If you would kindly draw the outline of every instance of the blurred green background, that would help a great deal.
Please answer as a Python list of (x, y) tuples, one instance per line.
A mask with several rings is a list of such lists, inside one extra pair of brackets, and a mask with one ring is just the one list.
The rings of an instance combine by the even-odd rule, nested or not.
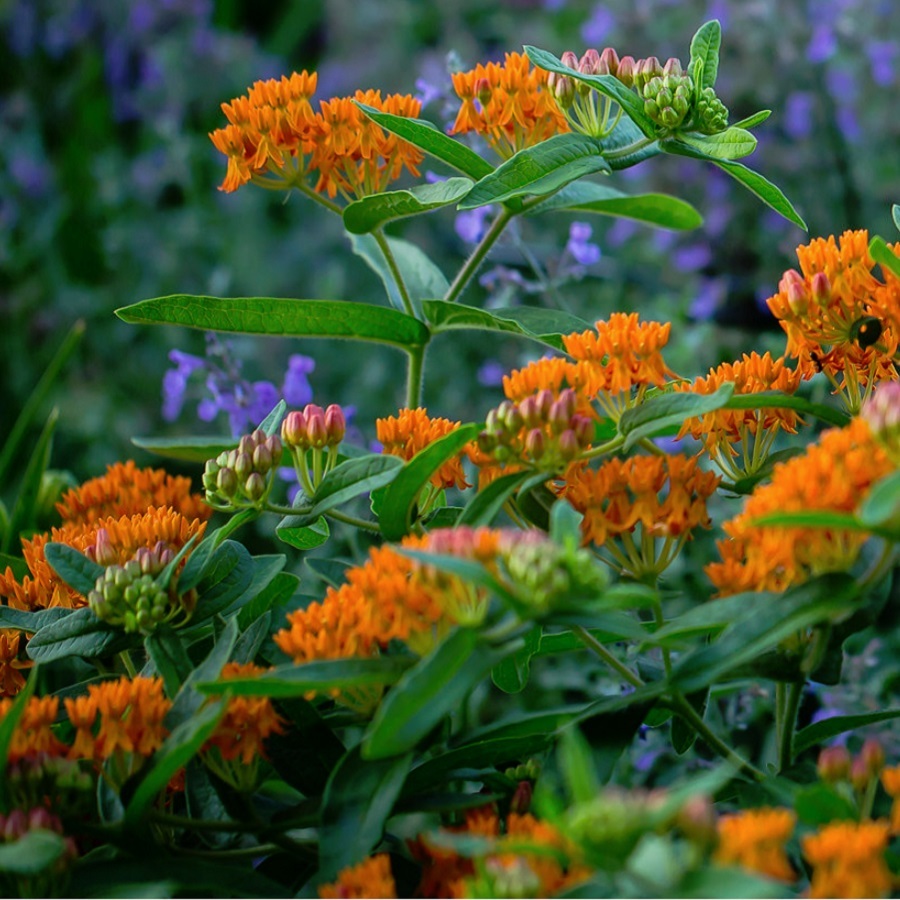
[[(535, 43), (556, 53), (610, 45), (624, 55), (687, 58), (691, 34), (708, 17), (722, 20), (724, 40), (718, 90), (736, 120), (761, 108), (773, 109), (750, 164), (781, 186), (818, 236), (862, 227), (891, 236), (890, 204), (900, 199), (897, 102), (900, 53), (893, 0), (810, 0), (804, 3), (643, 0), (606, 4), (544, 0), (439, 3), (410, 0), (249, 3), (241, 0), (0, 0), (0, 375), (4, 389), (0, 428), (6, 434), (55, 348), (76, 319), (86, 321), (86, 336), (47, 403), (61, 408), (52, 464), (85, 479), (119, 458), (159, 462), (130, 445), (132, 435), (228, 432), (227, 422), (197, 423), (192, 402), (171, 424), (161, 416), (161, 385), (171, 348), (203, 354), (202, 332), (124, 325), (113, 316), (114, 309), (144, 298), (176, 293), (383, 300), (380, 282), (352, 252), (337, 219), (297, 195), (286, 199), (248, 186), (229, 196), (218, 191), (225, 165), (206, 135), (225, 121), (218, 104), (244, 92), (253, 81), (305, 68), (318, 70), (321, 99), (370, 87), (425, 96), (424, 116), (446, 127), (456, 114), (448, 73)], [(679, 235), (598, 217), (590, 222), (600, 258), (584, 267), (563, 256), (573, 216), (559, 215), (528, 222), (493, 252), (484, 272), (496, 270), (492, 288), (474, 285), (463, 299), (472, 304), (562, 304), (591, 321), (619, 309), (674, 321), (672, 367), (688, 377), (745, 350), (783, 346), (762, 304), (806, 238), (719, 172), (694, 162), (667, 156), (612, 176), (623, 191), (668, 190), (694, 202), (707, 219), (701, 230)], [(304, 353), (317, 361), (310, 378), (316, 402), (353, 404), (365, 439), (374, 438), (373, 416), (391, 414), (402, 403), (403, 357), (388, 350), (325, 342), (236, 339), (233, 345), (248, 378), (281, 382), (289, 354)], [(464, 334), (435, 341), (425, 396), (431, 413), (477, 420), (500, 398), (497, 374), (540, 354), (540, 348), (512, 339), (502, 344)], [(464, 223), (444, 212), (416, 221), (407, 232), (451, 276), (467, 252)], [(566, 284), (544, 291), (539, 273), (568, 272)]]

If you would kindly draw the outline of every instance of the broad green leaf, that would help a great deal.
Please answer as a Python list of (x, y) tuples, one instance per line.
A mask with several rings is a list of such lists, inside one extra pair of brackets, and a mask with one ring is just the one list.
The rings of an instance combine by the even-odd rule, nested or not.
[(476, 181), (493, 171), (493, 167), (486, 161), (467, 146), (447, 136), (430, 122), (398, 116), (381, 112), (370, 106), (357, 102), (357, 106), (371, 119), (387, 130)]
[(363, 494), (371, 492), (394, 481), (398, 471), (403, 465), (402, 460), (388, 454), (370, 454), (365, 456), (345, 461), (326, 474), (313, 497), (313, 514), (333, 508)]
[(424, 315), (431, 325), (433, 334), (450, 330), (463, 329), (505, 332), (524, 336), (559, 350), (563, 349), (561, 336), (575, 332), (581, 332), (591, 326), (583, 320), (565, 311), (530, 307), (500, 308), (488, 311), (454, 302), (439, 300), (425, 300), (422, 305)]
[(749, 130), (767, 120), (771, 114), (771, 110), (762, 110), (737, 122), (732, 126), (736, 128), (741, 128)]
[(273, 436), (280, 433), (281, 424), (287, 412), (287, 404), (284, 399), (280, 399), (275, 406), (269, 413), (256, 427), (261, 430), (269, 437)]
[(524, 636), (524, 646), (519, 650), (507, 656), (492, 669), (491, 676), (494, 683), (503, 692), (511, 694), (521, 692), (527, 685), (530, 673), (530, 665), (532, 656), (536, 653), (541, 643), (542, 630), (540, 626), (535, 626)]
[(319, 516), (311, 525), (301, 524), (292, 527), (291, 520), (297, 518), (301, 523), (306, 521), (306, 517), (301, 518), (290, 516), (285, 516), (276, 527), (276, 533), (279, 539), (297, 549), (308, 550), (320, 546), (330, 538), (330, 529), (327, 522), (323, 516)]
[(611, 167), (602, 155), (602, 147), (595, 139), (574, 133), (556, 135), (541, 143), (521, 150), (505, 161), (493, 172), (482, 179), (471, 189), (459, 205), (459, 209), (467, 210), (528, 195), (539, 196), (551, 193), (584, 176), (598, 172), (611, 172)]
[(688, 71), (695, 83), (695, 88), (698, 93), (705, 88), (715, 86), (718, 71), (719, 55), (721, 44), (721, 26), (718, 20), (712, 20), (703, 24), (693, 36), (690, 46), (690, 61), (688, 67)]
[(900, 708), (891, 708), (873, 712), (842, 716), (836, 716), (821, 720), (798, 731), (794, 739), (794, 751), (797, 756), (805, 751), (819, 746), (843, 733), (880, 722), (889, 721), (900, 717)]
[(900, 277), (900, 258), (880, 236), (874, 236), (870, 242), (869, 251), (874, 260), (884, 269), (890, 270), (895, 276)]
[(44, 547), (45, 559), (58, 576), (72, 588), (85, 596), (94, 589), (96, 581), (104, 574), (105, 568), (92, 560), (76, 549), (67, 545), (55, 542), (50, 542)]
[(900, 522), (900, 471), (895, 471), (874, 484), (867, 498), (858, 510), (857, 517), (860, 523), (870, 528), (892, 528), (895, 532)]
[(44, 626), (63, 618), (72, 613), (71, 609), (56, 607), (40, 610), (20, 610), (0, 604), (0, 629), (10, 628), (29, 633), (34, 633)]
[(137, 447), (168, 458), (197, 463), (204, 463), (208, 460), (216, 457), (221, 453), (235, 448), (238, 442), (237, 438), (223, 437), (219, 438), (198, 436), (173, 438), (161, 437), (132, 437), (131, 442)]
[(801, 787), (795, 794), (793, 805), (799, 821), (808, 826), (819, 826), (842, 820), (849, 821), (858, 821), (859, 813), (854, 804), (846, 797), (838, 793), (833, 786), (821, 782)]
[(239, 599), (248, 599), (254, 573), (254, 563), (244, 545), (227, 539), (216, 550), (197, 586), (198, 597), (194, 613), (188, 625), (191, 628), (227, 611)]
[(320, 337), (379, 342), (405, 349), (427, 343), (429, 336), (427, 329), (421, 322), (397, 310), (352, 301), (269, 298), (224, 298), (178, 294), (141, 301), (116, 311), (116, 315), (124, 321), (137, 324), (168, 324), (213, 331), (291, 337)]
[(185, 680), (189, 677), (193, 669), (193, 664), (185, 646), (178, 633), (169, 627), (161, 627), (145, 639), (144, 645), (149, 658), (162, 678), (167, 696), (172, 698), (176, 696)]
[(446, 716), (458, 709), (472, 690), (504, 656), (519, 649), (522, 642), (516, 642), (499, 649), (481, 643), (477, 630), (458, 627), (431, 652), (403, 675), (380, 705), (363, 739), (362, 752), (365, 758), (376, 759), (404, 754), (411, 749)]
[(460, 516), (457, 524), (475, 527), (483, 525), (491, 525), (502, 510), (504, 505), (515, 493), (522, 484), (531, 477), (531, 471), (523, 471), (501, 476), (479, 491), (475, 495), (465, 508)]
[(234, 695), (281, 697), (298, 697), (312, 691), (326, 693), (333, 688), (343, 689), (371, 685), (386, 685), (395, 683), (414, 662), (414, 658), (406, 656), (383, 656), (372, 658), (353, 658), (317, 661), (301, 665), (289, 664), (278, 666), (261, 675), (250, 678), (237, 678), (220, 681), (201, 681), (196, 685), (198, 690), (204, 693), (220, 693), (226, 688)]
[[(449, 282), (433, 261), (418, 246), (399, 238), (385, 237), (414, 307), (418, 309), (421, 299), (443, 296), (449, 288)], [(375, 238), (371, 235), (357, 235), (349, 234), (352, 251), (362, 258), (382, 281), (389, 301), (394, 308), (404, 314), (404, 302), (395, 281), (393, 272)]]
[(455, 204), (467, 194), (473, 185), (473, 180), (463, 177), (456, 177), (440, 182), (418, 185), (408, 189), (391, 191), (369, 195), (351, 203), (345, 207), (342, 214), (344, 226), (350, 234), (363, 234), (373, 231), (386, 223), (396, 219), (417, 215)]
[(344, 582), (347, 569), (351, 566), (350, 561), (309, 557), (304, 560), (305, 565), (320, 579), (332, 587), (338, 587)]
[(98, 619), (90, 609), (86, 607), (77, 610), (41, 628), (30, 640), (26, 649), (28, 656), (36, 662), (46, 662), (76, 656), (90, 658), (107, 656), (140, 642), (140, 638), (125, 634)]
[(332, 880), (342, 868), (362, 862), (381, 840), (385, 824), (401, 791), (410, 767), (412, 755), (408, 753), (394, 758), (372, 760), (364, 758), (358, 746), (349, 750), (333, 771), (324, 792), (321, 811), (321, 824), (319, 834), (319, 866), (318, 879), (322, 882)]
[(745, 900), (745, 898), (758, 898), (758, 900), (774, 900), (788, 896), (784, 883), (739, 868), (716, 865), (688, 871), (678, 883), (670, 888), (673, 896), (686, 898), (701, 897), (715, 897), (721, 900)]
[(60, 858), (67, 849), (63, 835), (47, 829), (39, 828), (28, 831), (20, 838), (0, 845), (0, 872), (7, 873), (15, 880), (15, 876), (37, 876), (43, 873), (45, 877), (51, 876), (49, 870)]
[(415, 502), (421, 491), (436, 470), (447, 461), (459, 453), (466, 444), (475, 439), (481, 428), (479, 424), (471, 423), (460, 427), (426, 447), (407, 462), (393, 480), (385, 495), (380, 520), (383, 535), (388, 541), (398, 540), (409, 532), (412, 522)]
[(551, 510), (549, 535), (553, 541), (562, 546), (572, 548), (578, 548), (581, 544), (581, 524), (584, 516), (576, 510), (568, 502), (560, 501), (555, 504)]
[(656, 133), (656, 126), (644, 112), (643, 101), (631, 90), (627, 88), (612, 75), (584, 75), (567, 67), (553, 54), (535, 47), (526, 45), (523, 50), (535, 66), (570, 78), (588, 85), (618, 103), (626, 114), (648, 138), (653, 138)]
[(648, 399), (638, 406), (624, 411), (619, 422), (619, 431), (625, 439), (624, 449), (628, 451), (640, 440), (659, 434), (671, 426), (681, 424), (687, 419), (723, 408), (734, 393), (733, 383), (725, 383), (712, 394), (697, 394), (686, 392), (671, 392), (659, 394)]
[(628, 218), (658, 227), (676, 230), (691, 230), (703, 224), (703, 217), (692, 205), (681, 199), (665, 194), (654, 193), (635, 195), (629, 195), (610, 187), (586, 181), (567, 186), (529, 211), (531, 215), (552, 211), (590, 212), (617, 217)]
[(248, 629), (256, 619), (267, 612), (285, 604), (294, 596), (300, 583), (300, 579), (295, 574), (287, 572), (279, 572), (268, 586), (242, 607), (238, 615), (238, 625), (241, 630)]
[[(707, 135), (691, 132), (680, 132), (675, 140), (688, 145), (712, 158), (728, 160), (738, 159), (753, 153), (757, 145), (757, 140), (749, 131), (735, 126), (731, 126), (723, 132)], [(661, 145), (665, 151), (668, 142), (664, 141)]]
[(826, 405), (811, 402), (802, 397), (772, 391), (747, 394), (733, 395), (723, 407), (727, 409), (757, 409), (786, 408), (814, 416), (836, 427), (844, 427), (850, 420), (848, 416), (840, 410)]
[(862, 523), (853, 515), (825, 509), (821, 510), (810, 509), (804, 510), (769, 513), (752, 519), (750, 524), (757, 527), (772, 526), (836, 529), (863, 532), (867, 532), (871, 529)]
[(570, 805), (589, 803), (599, 795), (601, 786), (596, 777), (592, 750), (590, 745), (577, 725), (573, 725), (562, 730), (557, 750), (560, 770)]

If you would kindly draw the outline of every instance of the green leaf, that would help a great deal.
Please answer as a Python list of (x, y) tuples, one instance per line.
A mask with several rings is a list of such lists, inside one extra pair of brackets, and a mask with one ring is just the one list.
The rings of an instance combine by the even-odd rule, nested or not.
[(48, 624), (65, 617), (74, 611), (70, 609), (57, 607), (39, 610), (20, 610), (0, 604), (0, 628), (11, 628), (32, 634)]
[(868, 713), (842, 716), (836, 716), (821, 720), (798, 731), (795, 736), (794, 743), (794, 751), (797, 756), (807, 750), (815, 748), (837, 736), (846, 732), (880, 722), (888, 721), (900, 717), (900, 708), (891, 708)]
[(92, 560), (76, 549), (67, 545), (56, 542), (50, 542), (44, 547), (45, 559), (58, 576), (74, 590), (85, 596), (93, 590), (96, 582), (105, 572), (105, 568)]
[(576, 510), (567, 502), (558, 502), (553, 505), (550, 514), (550, 525), (549, 534), (551, 539), (559, 545), (575, 549), (581, 547), (581, 524), (584, 516)]
[[(693, 726), (688, 723), (681, 715), (676, 714), (672, 720), (671, 731), (671, 737), (673, 748), (678, 755), (682, 756), (690, 750), (696, 741), (697, 733)], [(686, 699), (691, 704), (702, 719), (705, 713), (709, 698), (709, 687), (689, 695)]]
[(729, 399), (724, 408), (729, 409), (764, 409), (785, 408), (792, 409), (804, 414), (809, 414), (837, 427), (845, 427), (851, 419), (843, 412), (827, 405), (810, 402), (802, 397), (772, 391), (758, 393), (734, 395)]
[(203, 463), (216, 457), (221, 453), (235, 448), (238, 442), (236, 438), (224, 437), (219, 438), (198, 436), (173, 438), (161, 437), (134, 437), (130, 440), (135, 446), (164, 457), (190, 462)]
[(88, 607), (77, 610), (41, 628), (30, 640), (26, 649), (28, 656), (36, 662), (48, 662), (69, 657), (97, 658), (109, 655), (139, 643), (139, 637), (127, 635), (99, 620)]
[(284, 399), (280, 399), (275, 406), (269, 413), (256, 427), (261, 430), (269, 437), (279, 434), (282, 422), (287, 412), (287, 404)]
[(41, 828), (27, 831), (23, 836), (11, 842), (0, 844), (0, 871), (13, 876), (35, 876), (43, 873), (57, 862), (66, 850), (64, 837), (56, 832)]
[(866, 499), (859, 509), (856, 517), (861, 524), (871, 529), (892, 527), (896, 531), (900, 518), (900, 471), (895, 471), (875, 483)]
[(351, 658), (319, 661), (298, 665), (292, 663), (276, 667), (259, 676), (248, 678), (237, 678), (220, 681), (199, 681), (196, 686), (202, 693), (220, 693), (227, 688), (233, 695), (280, 697), (298, 697), (312, 691), (325, 693), (333, 688), (342, 689), (373, 685), (386, 685), (395, 683), (414, 662), (414, 658), (407, 656), (383, 656), (372, 658)]
[(436, 470), (448, 460), (459, 453), (466, 444), (476, 438), (481, 428), (479, 424), (471, 423), (460, 427), (426, 447), (407, 462), (393, 480), (385, 495), (380, 520), (383, 536), (390, 541), (398, 540), (409, 532), (413, 517), (413, 507), (421, 491)]
[(224, 298), (178, 294), (139, 302), (115, 311), (116, 315), (125, 322), (140, 324), (168, 324), (213, 331), (291, 337), (321, 337), (379, 342), (405, 349), (427, 343), (429, 336), (427, 329), (421, 322), (399, 311), (364, 303), (331, 300), (268, 298)]
[(300, 583), (298, 576), (288, 572), (279, 572), (269, 585), (243, 606), (238, 615), (238, 625), (241, 630), (248, 629), (255, 620), (269, 611), (284, 605), (294, 596)]
[(404, 190), (391, 191), (370, 195), (348, 204), (342, 212), (344, 226), (351, 234), (363, 234), (373, 231), (389, 221), (436, 210), (458, 202), (472, 188), (473, 180), (463, 177), (453, 177), (445, 181), (420, 185)]
[(329, 510), (363, 494), (371, 492), (394, 481), (403, 465), (402, 459), (387, 454), (370, 454), (363, 457), (346, 460), (325, 475), (313, 498), (312, 515)]
[(551, 193), (584, 176), (598, 172), (611, 172), (611, 167), (602, 155), (602, 147), (595, 139), (574, 133), (557, 134), (542, 143), (522, 149), (505, 161), (494, 171), (476, 183), (459, 205), (459, 209), (467, 210), (527, 195), (540, 196)]
[(529, 211), (531, 215), (552, 211), (591, 212), (606, 215), (631, 219), (658, 227), (676, 230), (692, 230), (703, 224), (703, 217), (693, 206), (685, 201), (667, 194), (655, 193), (629, 195), (608, 186), (586, 181), (568, 185)]
[(810, 509), (805, 510), (785, 512), (775, 512), (756, 517), (752, 521), (753, 526), (776, 526), (837, 529), (862, 532), (866, 532), (871, 529), (864, 525), (853, 515), (825, 509), (821, 510)]
[(896, 227), (900, 230), (900, 205), (896, 204), (892, 204), (892, 218), (894, 223)]
[(357, 102), (357, 106), (372, 120), (387, 130), (476, 181), (493, 171), (493, 167), (486, 161), (467, 146), (446, 135), (429, 122), (422, 120), (403, 117), (381, 112), (370, 106)]
[(325, 882), (333, 879), (342, 868), (362, 862), (381, 840), (386, 822), (402, 789), (410, 767), (412, 754), (407, 754), (392, 758), (373, 760), (363, 758), (358, 745), (349, 750), (333, 771), (324, 792), (321, 813), (321, 824), (319, 834), (319, 866), (318, 881)]
[(527, 685), (530, 673), (530, 667), (531, 659), (540, 647), (542, 634), (541, 626), (535, 626), (524, 636), (524, 646), (519, 650), (507, 656), (493, 667), (491, 674), (492, 680), (497, 687), (502, 691), (509, 694), (521, 692)]
[(191, 675), (193, 664), (178, 633), (167, 627), (160, 627), (145, 639), (144, 645), (149, 658), (162, 678), (168, 697), (175, 697), (186, 679)]
[(36, 665), (32, 670), (23, 688), (15, 698), (6, 714), (0, 722), (0, 771), (4, 772), (0, 780), (0, 801), (4, 809), (8, 809), (10, 805), (11, 794), (9, 780), (6, 773), (9, 760), (9, 749), (19, 722), (31, 697), (34, 693), (38, 677)]
[(821, 782), (801, 787), (795, 794), (793, 804), (799, 820), (805, 825), (816, 827), (836, 821), (858, 821), (859, 813), (851, 801), (839, 793), (831, 786)]
[(189, 718), (176, 725), (152, 759), (126, 807), (125, 822), (132, 825), (138, 822), (159, 794), (168, 784), (174, 775), (193, 758), (207, 740), (211, 737), (227, 708), (228, 699), (224, 697), (200, 708)]
[(712, 20), (703, 24), (693, 36), (690, 46), (690, 61), (688, 67), (688, 71), (695, 83), (695, 89), (698, 93), (708, 87), (713, 88), (716, 82), (721, 42), (721, 26), (718, 20)]
[(558, 749), (559, 765), (570, 805), (591, 803), (600, 794), (600, 784), (596, 778), (591, 747), (577, 725), (573, 724), (562, 731)]
[(774, 900), (788, 896), (784, 883), (739, 868), (717, 865), (688, 871), (680, 881), (669, 889), (674, 897), (690, 898), (699, 897), (715, 897), (721, 900), (744, 900), (744, 898), (759, 898), (759, 900)]
[[(724, 131), (711, 135), (689, 132), (679, 132), (675, 140), (691, 147), (703, 153), (710, 158), (730, 160), (738, 159), (752, 154), (757, 147), (757, 140), (749, 131), (736, 126), (732, 126)], [(664, 141), (661, 145), (662, 149), (666, 150), (668, 142)]]
[(640, 440), (659, 434), (671, 426), (681, 424), (687, 419), (723, 408), (731, 397), (734, 390), (734, 384), (726, 382), (712, 394), (697, 394), (686, 392), (671, 392), (659, 394), (648, 399), (638, 406), (625, 411), (619, 420), (619, 432), (625, 438), (624, 451), (628, 451)]
[(751, 129), (755, 127), (768, 119), (771, 114), (771, 110), (762, 110), (745, 118), (734, 124), (735, 128)]
[(306, 522), (306, 517), (285, 516), (276, 527), (276, 533), (279, 539), (293, 547), (300, 550), (308, 550), (323, 545), (330, 537), (330, 529), (327, 522), (323, 516), (319, 516), (311, 525), (302, 524), (292, 525), (292, 521), (296, 519), (300, 523)]
[(459, 329), (466, 329), (503, 332), (521, 335), (560, 350), (564, 349), (561, 336), (588, 329), (590, 325), (582, 319), (563, 311), (533, 307), (500, 308), (488, 311), (454, 302), (439, 300), (427, 300), (422, 303), (423, 313), (430, 324), (434, 334)]
[(490, 525), (501, 512), (505, 503), (511, 498), (522, 484), (532, 476), (531, 471), (524, 471), (501, 476), (492, 482), (482, 490), (478, 491), (464, 509), (458, 520), (457, 524), (475, 527), (482, 525)]
[(599, 140), (607, 160), (614, 171), (620, 171), (634, 166), (661, 153), (658, 141), (654, 140), (648, 141), (644, 134), (632, 120), (626, 116), (622, 116), (610, 135)]
[(249, 553), (243, 545), (227, 539), (215, 551), (197, 586), (198, 597), (194, 613), (188, 625), (191, 629), (228, 610), (235, 601), (245, 597), (251, 585), (254, 574), (254, 565)]
[(612, 75), (584, 75), (563, 65), (559, 59), (547, 51), (525, 45), (524, 51), (534, 65), (545, 70), (569, 77), (574, 80), (588, 85), (618, 103), (624, 112), (647, 137), (654, 137), (656, 133), (656, 126), (644, 112), (643, 101), (631, 90), (627, 88)]
[(900, 277), (900, 259), (882, 238), (876, 235), (870, 240), (869, 251), (874, 260), (884, 269), (890, 270), (895, 276)]
[(504, 656), (519, 649), (522, 642), (517, 642), (498, 650), (480, 642), (478, 631), (458, 627), (428, 655), (405, 673), (380, 705), (363, 739), (362, 750), (364, 758), (375, 759), (399, 755), (408, 752), (445, 717), (459, 708), (470, 692)]
[(5, 553), (0, 553), (0, 571), (4, 572), (7, 568), (11, 569), (13, 578), (21, 582), (23, 577), (31, 577), (31, 571), (28, 565), (23, 558), (19, 556), (15, 556)]

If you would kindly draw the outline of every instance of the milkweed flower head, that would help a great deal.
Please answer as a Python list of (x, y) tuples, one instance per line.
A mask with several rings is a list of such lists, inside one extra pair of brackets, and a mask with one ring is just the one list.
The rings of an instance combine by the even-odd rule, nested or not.
[(383, 191), (406, 170), (417, 176), (423, 152), (373, 123), (360, 109), (357, 102), (394, 115), (417, 118), (422, 103), (410, 95), (388, 95), (383, 98), (378, 90), (358, 91), (353, 96), (320, 100), (317, 112), (311, 102), (317, 86), (317, 73), (303, 72), (255, 83), (243, 96), (221, 106), (230, 124), (209, 134), (214, 146), (229, 159), (221, 190), (230, 192), (251, 181), (268, 188), (281, 189), (296, 186), (335, 197), (339, 193), (347, 200)]
[(818, 510), (851, 513), (865, 500), (874, 484), (895, 469), (887, 455), (874, 439), (866, 420), (858, 417), (844, 428), (828, 430), (802, 454), (776, 465), (770, 482), (758, 486), (747, 500), (741, 513), (723, 525), (727, 538), (718, 542), (721, 561), (706, 566), (707, 575), (723, 596), (744, 591), (784, 590), (827, 572), (845, 571), (853, 565), (870, 534), (858, 530), (758, 524), (756, 520), (769, 514)]
[(815, 239), (809, 244), (796, 248), (801, 271), (787, 270), (779, 284), (779, 291), (767, 301), (770, 310), (779, 321), (787, 336), (786, 354), (797, 359), (798, 368), (807, 379), (820, 371), (826, 375), (850, 412), (856, 414), (876, 383), (899, 379), (892, 360), (897, 352), (900, 323), (900, 295), (896, 279), (888, 274), (883, 282), (874, 275), (874, 261), (869, 253), (867, 231), (845, 231), (837, 242), (833, 236)]
[(452, 75), (453, 87), (462, 103), (450, 133), (459, 134), (474, 132), (483, 136), (492, 150), (505, 159), (522, 149), (539, 143), (557, 134), (569, 131), (569, 126), (547, 85), (548, 72), (533, 67), (525, 54), (506, 52), (503, 64), (492, 62), (481, 64), (466, 72), (457, 72)]
[(797, 818), (793, 811), (783, 808), (762, 807), (757, 809), (749, 809), (730, 815), (721, 816), (718, 821), (718, 844), (713, 857), (714, 861), (724, 866), (736, 866), (781, 881), (794, 881), (796, 875), (786, 855), (786, 845), (793, 833)]
[(885, 820), (860, 822), (846, 821), (831, 822), (816, 833), (804, 836), (801, 841), (803, 855), (812, 867), (809, 894), (811, 898), (847, 897), (890, 897), (895, 880), (884, 859), (891, 828)]
[[(609, 555), (606, 559), (611, 565), (638, 578), (659, 575), (672, 561), (697, 527), (711, 527), (706, 503), (719, 484), (719, 476), (700, 468), (698, 458), (681, 455), (636, 456), (625, 459), (612, 458), (595, 470), (584, 465), (573, 467), (566, 475), (562, 496), (583, 516), (581, 528), (584, 542), (604, 549)], [(635, 534), (640, 525), (640, 538)]]
[[(7, 755), (8, 763), (13, 764), (20, 760), (39, 758), (43, 755), (52, 757), (65, 755), (67, 747), (57, 738), (52, 727), (55, 722), (59, 707), (59, 698), (55, 696), (37, 697), (32, 696), (28, 698), (20, 717), (13, 732)], [(15, 701), (10, 698), (2, 698), (0, 702), (0, 724), (10, 712)]]
[(34, 662), (24, 656), (25, 634), (13, 629), (0, 629), (0, 697), (11, 697), (17, 694), (26, 683), (26, 678), (23, 672), (32, 666)]
[[(678, 435), (679, 439), (689, 433), (702, 441), (705, 449), (723, 472), (735, 481), (758, 472), (765, 464), (774, 441), (780, 431), (794, 434), (802, 419), (796, 411), (786, 408), (771, 407), (752, 410), (720, 409), (686, 420)], [(693, 383), (677, 382), (674, 390), (706, 395), (714, 393), (726, 383), (733, 384), (735, 396), (774, 391), (794, 394), (802, 379), (802, 371), (787, 369), (784, 359), (773, 359), (768, 351), (761, 356), (754, 352), (733, 363), (724, 363), (709, 372), (709, 376), (697, 378)]]
[(376, 854), (355, 865), (344, 868), (339, 873), (336, 881), (318, 886), (319, 898), (334, 898), (334, 900), (364, 900), (364, 898), (397, 898), (397, 890), (388, 854)]

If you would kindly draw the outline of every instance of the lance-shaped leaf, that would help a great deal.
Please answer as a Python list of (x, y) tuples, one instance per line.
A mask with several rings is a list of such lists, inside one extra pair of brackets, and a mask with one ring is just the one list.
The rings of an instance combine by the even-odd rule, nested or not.
[(454, 177), (447, 180), (431, 184), (418, 185), (408, 189), (391, 191), (369, 195), (347, 205), (343, 211), (343, 223), (348, 232), (355, 234), (368, 233), (393, 220), (420, 214), (455, 204), (467, 194), (473, 185), (473, 180), (463, 177)]
[(771, 114), (771, 110), (761, 110), (756, 113), (749, 116), (735, 123), (733, 127), (746, 129), (750, 130), (768, 119)]
[(894, 223), (898, 230), (900, 230), (900, 205), (896, 204), (892, 204), (892, 218)]
[(890, 270), (895, 276), (900, 277), (900, 258), (888, 245), (881, 237), (876, 235), (870, 240), (869, 251), (875, 261), (884, 269)]
[(63, 618), (72, 613), (72, 609), (56, 607), (39, 610), (22, 610), (0, 605), (0, 629), (10, 628), (29, 633), (34, 633), (44, 626)]
[(531, 46), (524, 46), (526, 54), (535, 66), (559, 74), (588, 85), (618, 103), (626, 114), (647, 137), (654, 138), (657, 129), (652, 120), (644, 113), (643, 102), (636, 94), (611, 75), (586, 75), (569, 68), (550, 52)]
[[(675, 140), (699, 151), (709, 157), (717, 159), (732, 160), (744, 157), (753, 153), (757, 145), (757, 139), (748, 131), (743, 128), (732, 126), (722, 132), (710, 135), (691, 132), (681, 132)], [(668, 142), (664, 141), (660, 146), (665, 150)]]
[(676, 230), (689, 230), (701, 226), (704, 218), (692, 205), (678, 198), (665, 194), (655, 193), (629, 195), (608, 186), (585, 181), (567, 186), (531, 210), (532, 215), (552, 211), (589, 212), (631, 219), (658, 227)]
[(325, 543), (330, 538), (330, 528), (324, 517), (320, 515), (311, 524), (307, 524), (308, 517), (285, 516), (275, 528), (278, 538), (296, 549), (305, 550), (313, 549)]
[(831, 717), (817, 722), (802, 729), (796, 733), (794, 740), (794, 752), (798, 755), (806, 750), (813, 748), (846, 732), (880, 722), (889, 721), (900, 717), (900, 707), (865, 713)]
[(205, 330), (286, 337), (314, 337), (348, 339), (385, 343), (402, 349), (427, 343), (430, 334), (424, 324), (400, 311), (368, 304), (348, 301), (254, 297), (248, 298), (225, 298), (179, 294), (142, 301), (115, 311), (117, 316), (128, 323), (178, 325)]
[(221, 453), (235, 448), (238, 442), (236, 438), (224, 437), (198, 436), (196, 437), (135, 437), (130, 440), (134, 445), (155, 454), (173, 459), (204, 464), (208, 459), (213, 459)]
[(528, 195), (539, 196), (549, 194), (586, 175), (598, 172), (611, 172), (611, 167), (602, 155), (602, 147), (595, 139), (570, 132), (554, 136), (536, 145), (519, 151), (473, 187), (458, 206), (463, 211)]
[(718, 20), (712, 20), (703, 24), (697, 31), (693, 37), (690, 46), (690, 61), (688, 67), (688, 71), (695, 83), (695, 88), (698, 93), (707, 87), (712, 88), (715, 84), (717, 76), (721, 41), (721, 26)]
[(895, 535), (900, 521), (900, 472), (896, 471), (878, 481), (873, 487), (865, 501), (858, 510), (858, 521), (868, 528), (893, 528)]
[(804, 414), (809, 414), (837, 427), (845, 427), (851, 419), (842, 411), (826, 405), (811, 402), (802, 397), (773, 391), (747, 394), (734, 395), (729, 399), (724, 408), (731, 409), (759, 409), (782, 408), (792, 409)]
[(482, 426), (473, 423), (461, 426), (423, 449), (410, 460), (394, 478), (384, 497), (380, 517), (382, 532), (386, 540), (398, 540), (408, 532), (411, 525), (413, 506), (422, 489), (437, 469), (462, 450), (467, 443), (476, 438)]
[(372, 120), (390, 132), (402, 138), (437, 159), (442, 161), (463, 174), (475, 180), (482, 178), (493, 170), (492, 166), (467, 146), (447, 136), (428, 121), (408, 118), (382, 112), (368, 105), (357, 102), (357, 106)]
[(529, 471), (524, 471), (501, 476), (479, 491), (464, 509), (458, 520), (457, 524), (475, 527), (483, 525), (490, 525), (501, 511), (505, 503), (511, 499), (515, 493), (533, 474)]
[(44, 547), (45, 559), (58, 576), (72, 588), (85, 596), (94, 589), (96, 581), (104, 574), (105, 568), (89, 558), (75, 548), (56, 542), (50, 542)]
[(30, 640), (26, 649), (28, 656), (36, 662), (48, 662), (75, 656), (93, 658), (106, 656), (140, 643), (140, 638), (132, 635), (127, 635), (97, 618), (89, 608), (84, 607), (41, 628)]

